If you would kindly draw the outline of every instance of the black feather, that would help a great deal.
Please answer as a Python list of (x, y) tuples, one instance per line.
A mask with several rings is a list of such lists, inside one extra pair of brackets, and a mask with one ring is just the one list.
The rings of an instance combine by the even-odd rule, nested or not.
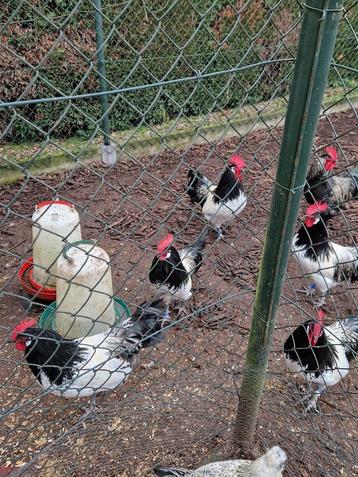
[(304, 190), (304, 194), (307, 202), (311, 205), (321, 200), (329, 204), (329, 210), (327, 215), (332, 216), (336, 215), (339, 211), (338, 206), (352, 199), (358, 199), (358, 168), (347, 170), (335, 175), (328, 175), (323, 166), (318, 166), (314, 162), (307, 176)]
[(77, 342), (65, 339), (55, 331), (46, 329), (32, 328), (30, 327), (24, 332), (17, 335), (23, 337), (31, 343), (26, 347), (25, 357), (30, 369), (38, 381), (41, 383), (41, 378), (40, 371), (44, 372), (52, 384), (61, 385), (65, 380), (72, 379), (73, 375), (73, 367), (84, 360), (82, 353), (84, 350)]
[(236, 178), (233, 170), (231, 167), (227, 167), (222, 175), (218, 184), (215, 190), (213, 200), (216, 204), (224, 200), (226, 201), (233, 200), (240, 196), (244, 190), (243, 186), (240, 181)]
[(312, 347), (309, 341), (307, 330), (308, 325), (314, 322), (313, 320), (309, 320), (297, 327), (295, 331), (288, 337), (284, 345), (284, 351), (287, 357), (296, 362), (302, 367), (304, 372), (308, 374), (313, 374), (317, 377), (328, 368), (332, 369), (335, 367), (335, 363), (337, 356), (337, 352), (334, 346), (330, 345), (324, 331), (322, 335), (318, 340), (315, 346)]
[(335, 267), (334, 280), (337, 282), (350, 282), (352, 283), (358, 280), (358, 267), (352, 263), (350, 262), (348, 263), (340, 263)]
[(185, 469), (173, 468), (162, 467), (156, 466), (153, 470), (156, 475), (160, 477), (170, 477), (168, 476), (184, 477), (188, 475), (190, 475), (190, 471)]
[(301, 226), (297, 233), (297, 238), (295, 242), (295, 246), (305, 246), (306, 248), (305, 253), (308, 258), (314, 261), (318, 261), (318, 258), (323, 257), (328, 258), (333, 251), (332, 247), (328, 239), (328, 233), (326, 223), (327, 215), (324, 219), (320, 219), (317, 223), (310, 227), (307, 227), (304, 225)]
[(200, 189), (209, 187), (206, 181), (204, 177), (200, 172), (196, 171), (189, 170), (188, 173), (189, 183), (187, 188), (187, 192), (190, 198), (192, 203), (197, 203), (202, 207), (205, 202), (207, 195)]
[[(126, 328), (123, 336), (126, 341), (126, 348), (119, 353), (124, 359), (138, 353), (140, 347), (146, 347), (155, 345), (161, 340), (162, 334), (162, 326), (165, 315), (165, 308), (163, 300), (160, 299), (149, 302), (145, 302), (140, 305), (130, 319), (130, 325)], [(158, 305), (162, 305), (160, 309)]]
[(152, 284), (159, 285), (165, 284), (168, 288), (179, 288), (188, 281), (188, 275), (182, 262), (179, 254), (175, 247), (173, 246), (168, 248), (168, 252), (170, 252), (170, 258), (161, 261), (157, 256), (153, 259), (149, 275), (149, 279)]
[(186, 254), (190, 254), (193, 259), (195, 263), (195, 268), (189, 271), (191, 275), (195, 274), (200, 268), (202, 264), (203, 260), (203, 251), (205, 247), (206, 243), (206, 239), (208, 234), (210, 230), (210, 226), (206, 225), (193, 244), (185, 248), (180, 252), (180, 256), (183, 257), (184, 261)]

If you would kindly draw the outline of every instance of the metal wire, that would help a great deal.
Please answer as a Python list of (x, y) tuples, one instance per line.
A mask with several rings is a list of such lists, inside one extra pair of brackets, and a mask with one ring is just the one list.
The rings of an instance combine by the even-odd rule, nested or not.
[[(106, 78), (97, 64), (94, 15), (98, 8), (91, 0), (41, 2), (8, 0), (0, 13), (0, 124), (0, 196), (1, 324), (2, 336), (0, 353), (1, 465), (11, 468), (13, 475), (57, 476), (62, 475), (95, 475), (151, 476), (154, 463), (193, 468), (206, 461), (223, 459), (237, 408), (260, 260), (297, 45), (303, 4), (294, 0), (229, 2), (200, 0), (163, 2), (102, 0), (103, 40), (101, 47), (106, 59)], [(29, 368), (24, 355), (7, 342), (12, 329), (23, 319), (38, 318), (48, 304), (20, 289), (18, 270), (33, 253), (32, 218), (37, 202), (58, 198), (72, 203), (79, 214), (83, 239), (93, 240), (108, 253), (113, 282), (113, 295), (125, 301), (133, 314), (137, 306), (157, 293), (147, 277), (158, 241), (169, 231), (175, 231), (175, 245), (181, 248), (194, 242), (205, 223), (199, 208), (191, 204), (186, 192), (188, 169), (196, 169), (217, 184), (230, 156), (238, 151), (247, 162), (243, 182), (249, 201), (243, 213), (227, 225), (223, 239), (218, 241), (212, 231), (207, 240), (203, 265), (193, 279), (193, 297), (187, 304), (187, 313), (164, 325), (162, 342), (139, 350), (136, 365), (126, 380), (100, 404), (96, 414), (83, 415), (90, 399), (63, 399), (40, 387)], [(317, 316), (310, 300), (298, 292), (309, 280), (292, 257), (285, 281), (256, 437), (259, 451), (277, 444), (287, 451), (286, 476), (355, 475), (357, 436), (357, 361), (352, 361), (350, 374), (321, 398), (319, 414), (306, 414), (300, 400), (302, 393), (294, 376), (286, 370), (282, 351), (285, 340), (300, 323)], [(358, 18), (355, 1), (346, 0), (317, 135), (313, 160), (329, 145), (334, 145), (339, 153), (338, 172), (357, 166), (357, 85)], [(333, 289), (326, 301), (327, 323), (357, 314), (357, 285), (348, 281)], [(357, 245), (356, 202), (350, 200), (329, 224), (330, 238), (341, 245)], [(100, 162), (104, 113), (110, 117), (110, 143), (116, 147), (118, 163), (108, 166)], [(99, 98), (108, 97), (108, 111), (101, 111)], [(84, 318), (89, 298), (75, 311)], [(83, 285), (90, 293), (95, 285)], [(306, 204), (302, 199), (302, 222)], [(100, 88), (101, 78), (109, 88)]]

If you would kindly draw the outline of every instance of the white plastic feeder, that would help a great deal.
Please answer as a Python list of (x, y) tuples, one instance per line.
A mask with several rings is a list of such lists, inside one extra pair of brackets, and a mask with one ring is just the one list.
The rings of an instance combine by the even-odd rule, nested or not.
[(68, 202), (59, 200), (57, 201), (47, 201), (38, 203), (32, 218), (33, 223), (32, 227), (33, 245), (33, 277), (41, 286), (55, 287), (56, 283), (57, 265), (56, 266), (57, 259), (60, 255), (65, 244), (76, 241), (81, 240), (81, 231), (79, 223), (79, 215), (72, 204)]
[(61, 335), (71, 339), (97, 334), (105, 331), (114, 324), (116, 318), (114, 304), (111, 270), (107, 253), (98, 246), (94, 246), (92, 241), (84, 240), (66, 246), (57, 262), (58, 279), (56, 285), (57, 298), (56, 329)]

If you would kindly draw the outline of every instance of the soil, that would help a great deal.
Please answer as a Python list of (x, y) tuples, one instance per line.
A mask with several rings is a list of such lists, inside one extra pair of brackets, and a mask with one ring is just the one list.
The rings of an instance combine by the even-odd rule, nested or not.
[[(238, 401), (237, 391), (243, 371), (254, 296), (282, 131), (276, 128), (206, 145), (192, 145), (179, 151), (164, 150), (159, 154), (132, 160), (109, 168), (96, 164), (61, 173), (33, 178), (2, 188), (0, 193), (2, 229), (0, 233), (2, 275), (0, 279), (2, 345), (0, 353), (0, 406), (4, 411), (0, 454), (3, 466), (15, 467), (12, 475), (41, 476), (117, 476), (150, 477), (155, 464), (195, 467), (204, 462), (225, 457), (226, 444), (230, 442)], [(110, 256), (116, 295), (127, 301), (132, 310), (155, 293), (147, 278), (156, 244), (167, 230), (174, 230), (178, 247), (191, 243), (203, 227), (203, 219), (198, 209), (192, 206), (185, 192), (188, 167), (197, 168), (213, 181), (218, 178), (228, 157), (239, 149), (248, 163), (243, 181), (249, 196), (247, 207), (238, 219), (228, 225), (224, 240), (216, 241), (214, 233), (209, 237), (204, 263), (194, 280), (194, 297), (188, 305), (188, 315), (170, 328), (162, 342), (141, 352), (136, 368), (123, 385), (104, 400), (94, 418), (81, 420), (87, 400), (64, 400), (51, 395), (43, 396), (23, 358), (6, 340), (10, 329), (28, 315), (38, 317), (43, 308), (38, 300), (31, 300), (19, 287), (17, 272), (23, 260), (31, 256), (31, 217), (36, 203), (56, 196), (73, 202), (80, 214), (83, 238), (96, 238)], [(288, 452), (285, 476), (291, 477), (358, 476), (357, 444), (358, 436), (358, 370), (352, 370), (347, 378), (320, 399), (319, 414), (306, 414), (300, 400), (301, 394), (294, 377), (286, 371), (281, 349), (286, 337), (299, 323), (315, 313), (309, 299), (295, 291), (307, 285), (295, 261), (291, 258), (284, 286), (270, 358), (269, 371), (262, 400), (254, 448), (251, 452), (279, 445)], [(316, 137), (316, 147), (328, 144), (338, 137), (341, 168), (358, 163), (358, 131), (356, 117), (346, 111), (321, 120)], [(349, 284), (337, 287), (327, 300), (327, 317), (329, 321), (357, 313), (357, 285)], [(331, 234), (337, 242), (344, 244), (358, 243), (356, 203), (348, 203), (342, 215), (331, 222)]]

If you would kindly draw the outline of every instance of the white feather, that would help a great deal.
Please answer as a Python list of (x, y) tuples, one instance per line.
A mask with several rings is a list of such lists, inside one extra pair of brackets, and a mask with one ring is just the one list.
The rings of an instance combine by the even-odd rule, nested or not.
[(337, 265), (347, 265), (348, 267), (357, 268), (358, 264), (357, 254), (358, 254), (356, 247), (348, 247), (342, 246), (333, 242), (330, 242), (332, 252), (328, 256), (324, 255), (317, 256), (315, 261), (306, 255), (307, 246), (304, 245), (300, 246), (296, 245), (298, 235), (296, 234), (293, 241), (292, 251), (300, 264), (304, 273), (311, 276), (318, 289), (322, 294), (327, 292), (338, 284), (334, 277)]
[(192, 296), (192, 291), (191, 293), (192, 285), (192, 280), (190, 275), (188, 275), (188, 279), (181, 287), (177, 288), (173, 287), (169, 287), (165, 284), (160, 287), (159, 289), (161, 293), (167, 293), (171, 298), (172, 299), (180, 301), (185, 301), (189, 300)]
[(216, 186), (210, 186), (208, 195), (207, 199), (204, 204), (202, 210), (206, 220), (212, 223), (217, 227), (221, 227), (225, 223), (238, 216), (242, 212), (246, 205), (247, 201), (246, 195), (242, 191), (238, 197), (232, 200), (215, 202), (214, 200)]
[(40, 372), (41, 382), (41, 386), (55, 395), (67, 398), (85, 397), (90, 396), (96, 393), (113, 390), (125, 380), (132, 370), (131, 362), (119, 357), (113, 357), (113, 353), (120, 343), (118, 339), (114, 339), (109, 332), (99, 334), (76, 340), (84, 351), (80, 354), (83, 359), (80, 363), (73, 365), (73, 378), (63, 381), (61, 385), (51, 384), (46, 374), (42, 371)]
[(195, 271), (196, 267), (196, 265), (195, 258), (197, 254), (197, 250), (188, 247), (185, 248), (180, 250), (179, 253), (181, 261), (187, 273), (190, 275)]

